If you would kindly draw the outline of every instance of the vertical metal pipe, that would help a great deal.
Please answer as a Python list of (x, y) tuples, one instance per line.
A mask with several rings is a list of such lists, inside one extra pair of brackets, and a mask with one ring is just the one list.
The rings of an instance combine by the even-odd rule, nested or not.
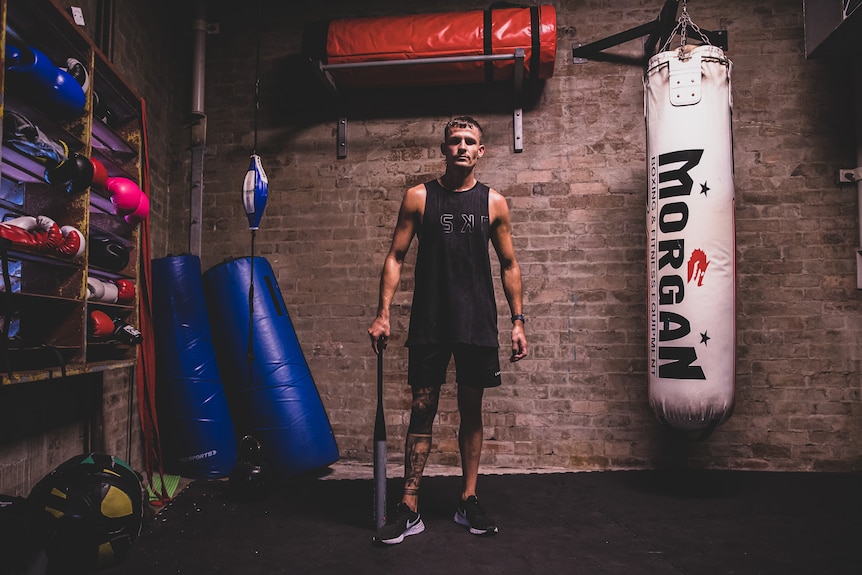
[(205, 1), (197, 0), (194, 17), (192, 22), (193, 38), (192, 86), (191, 115), (204, 115), (204, 93), (207, 27)]
[(204, 160), (206, 144), (206, 115), (204, 111), (206, 47), (207, 25), (205, 0), (197, 0), (192, 25), (194, 38), (193, 43), (191, 120), (191, 171), (189, 253), (200, 256), (201, 252), (202, 220), (202, 201), (204, 186)]
[(204, 156), (205, 150), (204, 146), (194, 146), (191, 151), (192, 152), (191, 165), (191, 193), (190, 216), (189, 241), (189, 253), (201, 257), (202, 232), (202, 200), (204, 184)]
[(96, 10), (96, 44), (109, 60), (113, 61), (113, 21), (114, 7), (113, 0), (98, 0)]
[[(856, 139), (856, 173), (858, 174), (862, 165), (862, 58), (858, 57), (854, 57), (855, 63), (855, 88), (854, 99), (855, 103)], [(856, 256), (857, 264), (857, 289), (862, 290), (862, 179), (857, 179), (856, 183), (857, 189), (857, 206), (858, 214), (859, 242), (857, 246)]]

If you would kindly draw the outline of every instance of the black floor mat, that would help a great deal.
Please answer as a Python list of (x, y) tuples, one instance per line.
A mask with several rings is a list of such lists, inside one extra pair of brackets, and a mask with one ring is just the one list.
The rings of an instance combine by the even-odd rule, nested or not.
[[(227, 498), (227, 481), (198, 481), (191, 484), (145, 527), (126, 562), (101, 574), (232, 574), (253, 575), (323, 573), (376, 574), (583, 574), (853, 574), (862, 573), (862, 479), (859, 475), (815, 473), (709, 472), (631, 471), (526, 475), (489, 475), (480, 477), (480, 499), (501, 528), (497, 537), (477, 538), (451, 520), (461, 482), (458, 477), (425, 477), (420, 510), (427, 530), (396, 545), (383, 548), (372, 546), (372, 480), (295, 480), (280, 485), (264, 500), (240, 503)], [(389, 480), (389, 493), (399, 492), (400, 480)]]

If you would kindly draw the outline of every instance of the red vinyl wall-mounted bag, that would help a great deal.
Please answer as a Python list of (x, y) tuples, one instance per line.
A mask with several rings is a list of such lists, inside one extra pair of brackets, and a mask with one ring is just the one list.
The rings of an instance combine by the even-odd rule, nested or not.
[[(318, 56), (324, 65), (352, 64), (401, 60), (415, 60), (513, 54), (516, 48), (524, 48), (524, 79), (549, 79), (553, 74), (556, 52), (556, 12), (552, 5), (449, 13), (440, 13), (332, 20), (326, 25), (324, 54)], [(396, 87), (478, 83), (513, 80), (516, 61), (512, 58), (481, 61), (422, 63), (392, 66), (368, 66), (327, 69), (338, 87)]]

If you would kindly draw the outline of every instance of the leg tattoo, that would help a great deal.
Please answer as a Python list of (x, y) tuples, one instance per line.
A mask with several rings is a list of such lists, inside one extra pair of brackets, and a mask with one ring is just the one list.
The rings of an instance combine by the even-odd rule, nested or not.
[(408, 495), (418, 495), (419, 486), (426, 462), (430, 451), (432, 438), (430, 434), (414, 434), (408, 433), (406, 441), (405, 476), (405, 485), (404, 492)]
[(414, 388), (410, 422), (405, 443), (405, 469), (404, 474), (405, 480), (404, 495), (415, 498), (418, 494), (420, 481), (431, 449), (433, 421), (437, 411), (439, 400), (439, 387), (433, 386), (429, 387)]

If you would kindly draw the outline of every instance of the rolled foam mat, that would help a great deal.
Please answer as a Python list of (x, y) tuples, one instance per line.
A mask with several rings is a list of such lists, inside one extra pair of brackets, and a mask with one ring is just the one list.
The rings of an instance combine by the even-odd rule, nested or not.
[[(338, 451), (328, 418), (300, 345), (270, 264), (265, 258), (255, 257), (253, 267), (251, 258), (241, 258), (225, 262), (210, 269), (204, 274), (203, 281), (221, 367), (228, 383), (228, 391), (238, 417), (247, 432), (260, 442), (267, 460), (276, 477), (290, 477), (324, 467), (338, 460)], [(253, 317), (250, 323), (249, 291), (252, 268), (254, 275)], [(252, 336), (251, 359), (249, 353), (249, 331)]]
[(156, 386), (158, 417), (166, 469), (188, 478), (218, 478), (228, 476), (236, 464), (238, 452), (236, 434), (215, 352), (203, 291), (200, 260), (196, 255), (181, 255), (152, 260), (153, 314), (157, 381)]

